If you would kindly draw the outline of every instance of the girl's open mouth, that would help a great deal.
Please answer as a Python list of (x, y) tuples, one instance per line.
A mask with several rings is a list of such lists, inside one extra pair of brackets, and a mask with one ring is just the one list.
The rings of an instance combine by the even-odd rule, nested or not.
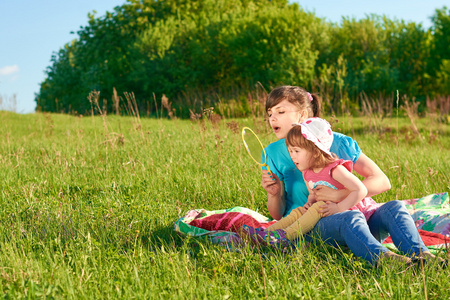
[(280, 127), (273, 127), (273, 131), (276, 133), (280, 131)]

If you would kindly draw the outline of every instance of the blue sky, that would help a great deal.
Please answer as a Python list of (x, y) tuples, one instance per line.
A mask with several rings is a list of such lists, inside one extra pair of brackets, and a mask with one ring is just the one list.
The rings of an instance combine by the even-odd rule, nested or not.
[[(45, 79), (45, 70), (49, 66), (52, 53), (57, 51), (77, 36), (76, 34), (70, 34), (71, 30), (76, 32), (81, 26), (87, 25), (87, 13), (97, 10), (97, 16), (104, 15), (106, 11), (112, 11), (115, 6), (122, 5), (126, 0), (0, 0), (0, 95), (3, 99), (4, 104), (0, 103), (0, 109), (14, 110), (20, 113), (30, 113), (35, 111), (34, 95), (39, 91), (39, 84)], [(431, 24), (430, 19), (436, 8), (441, 8), (445, 5), (450, 6), (447, 0), (399, 0), (395, 1), (387, 0), (379, 1), (333, 0), (299, 0), (297, 1), (306, 11), (314, 11), (316, 15), (333, 22), (340, 22), (343, 16), (353, 17), (360, 19), (371, 13), (387, 15), (391, 19), (400, 19), (422, 23), (427, 29)], [(15, 94), (17, 103), (14, 108), (12, 99)]]

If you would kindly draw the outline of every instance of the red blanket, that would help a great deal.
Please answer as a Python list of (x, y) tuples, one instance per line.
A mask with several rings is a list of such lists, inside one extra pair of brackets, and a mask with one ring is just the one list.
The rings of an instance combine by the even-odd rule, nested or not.
[[(423, 241), (426, 246), (444, 245), (447, 243), (450, 247), (450, 238), (440, 234), (418, 229), (419, 233)], [(384, 244), (391, 243), (392, 243), (392, 240), (390, 236), (383, 242)]]
[(190, 225), (211, 231), (220, 231), (218, 230), (227, 231), (238, 232), (238, 230), (243, 224), (257, 228), (259, 227), (266, 228), (272, 224), (276, 222), (276, 220), (270, 222), (262, 223), (259, 222), (251, 216), (247, 214), (238, 212), (228, 212), (220, 214), (216, 214), (200, 219), (195, 219), (188, 224)]

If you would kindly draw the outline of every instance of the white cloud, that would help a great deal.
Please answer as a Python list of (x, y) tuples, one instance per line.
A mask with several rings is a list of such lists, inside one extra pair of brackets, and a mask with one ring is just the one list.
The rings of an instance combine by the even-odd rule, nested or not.
[(17, 65), (13, 65), (11, 66), (7, 66), (0, 68), (0, 75), (8, 75), (13, 74), (19, 72), (19, 67)]

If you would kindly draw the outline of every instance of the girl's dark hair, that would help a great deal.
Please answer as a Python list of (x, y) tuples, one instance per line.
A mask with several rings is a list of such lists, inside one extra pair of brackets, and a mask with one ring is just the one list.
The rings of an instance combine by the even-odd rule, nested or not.
[(286, 139), (286, 144), (288, 148), (293, 147), (298, 147), (306, 150), (312, 153), (312, 157), (314, 160), (312, 168), (321, 168), (326, 166), (335, 161), (337, 157), (332, 152), (331, 156), (324, 152), (320, 149), (311, 141), (305, 138), (302, 133), (301, 126), (293, 126), (288, 133)]
[(320, 97), (316, 94), (309, 94), (312, 96), (312, 100), (310, 100), (308, 93), (305, 89), (297, 86), (281, 86), (272, 90), (269, 94), (267, 98), (266, 105), (266, 112), (273, 107), (277, 105), (284, 100), (286, 100), (291, 103), (297, 106), (300, 110), (307, 109), (309, 118), (314, 117), (320, 117), (321, 111), (321, 101)]

